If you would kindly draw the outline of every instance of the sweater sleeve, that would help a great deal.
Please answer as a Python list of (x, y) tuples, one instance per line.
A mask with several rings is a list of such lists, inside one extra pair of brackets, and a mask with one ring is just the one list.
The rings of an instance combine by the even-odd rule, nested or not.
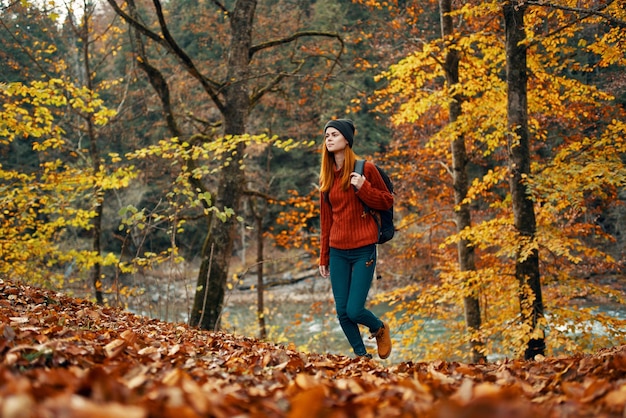
[(377, 210), (385, 210), (389, 209), (393, 206), (394, 200), (393, 194), (389, 192), (383, 179), (375, 165), (373, 163), (366, 161), (364, 168), (364, 175), (366, 180), (356, 194), (369, 208)]

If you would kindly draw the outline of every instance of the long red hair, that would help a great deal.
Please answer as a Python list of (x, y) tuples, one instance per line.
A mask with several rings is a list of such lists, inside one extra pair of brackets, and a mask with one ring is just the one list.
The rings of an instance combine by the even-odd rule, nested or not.
[[(335, 168), (335, 161), (333, 153), (329, 152), (324, 141), (322, 144), (322, 157), (320, 173), (320, 190), (323, 192), (328, 192), (333, 184)], [(350, 186), (350, 174), (354, 169), (355, 163), (358, 157), (352, 149), (348, 145), (344, 150), (344, 162), (341, 170), (340, 181), (343, 189), (347, 191)]]

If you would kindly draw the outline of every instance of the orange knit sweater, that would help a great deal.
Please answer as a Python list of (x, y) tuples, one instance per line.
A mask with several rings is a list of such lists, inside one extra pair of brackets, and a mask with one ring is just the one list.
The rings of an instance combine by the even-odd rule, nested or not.
[(346, 192), (342, 188), (339, 179), (341, 171), (335, 171), (335, 179), (327, 196), (328, 201), (322, 192), (320, 197), (321, 237), (321, 247), (319, 265), (329, 265), (329, 254), (330, 248), (345, 249), (353, 249), (376, 243), (378, 239), (378, 228), (376, 222), (371, 214), (365, 212), (362, 201), (372, 209), (383, 210), (391, 208), (393, 204), (393, 195), (387, 189), (383, 180), (374, 164), (366, 162), (364, 168), (364, 175), (366, 180), (361, 188), (357, 193), (352, 186)]

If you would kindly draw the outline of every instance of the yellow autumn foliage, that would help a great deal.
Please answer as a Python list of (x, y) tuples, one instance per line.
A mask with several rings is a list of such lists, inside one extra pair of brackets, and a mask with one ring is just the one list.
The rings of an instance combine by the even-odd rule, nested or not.
[(93, 93), (58, 79), (53, 79), (46, 81), (35, 81), (29, 84), (16, 83), (0, 84), (0, 95), (3, 105), (0, 115), (0, 133), (3, 139), (0, 145), (9, 146), (11, 142), (30, 139), (34, 151), (40, 152), (40, 166), (31, 173), (0, 167), (0, 276), (17, 281), (23, 281), (42, 286), (59, 288), (66, 283), (68, 269), (88, 269), (97, 262), (106, 265), (118, 263), (117, 257), (110, 254), (99, 256), (91, 251), (66, 247), (65, 239), (72, 230), (88, 230), (92, 227), (91, 222), (96, 214), (94, 207), (98, 202), (92, 200), (93, 190), (107, 190), (126, 187), (135, 174), (132, 167), (120, 168), (109, 173), (104, 165), (97, 174), (53, 156), (49, 151), (62, 149), (65, 144), (64, 133), (56, 122), (56, 112), (64, 106), (69, 105), (93, 115), (97, 123), (105, 123), (115, 113), (102, 106), (102, 101)]
[[(413, 181), (401, 194), (403, 242), (394, 249), (410, 268), (429, 259), (427, 267), (414, 273), (414, 283), (380, 297), (380, 301), (393, 305), (393, 314), (388, 317), (403, 357), (412, 356), (422, 359), (470, 358), (469, 341), (477, 338), (484, 343), (483, 351), (491, 358), (518, 356), (531, 334), (518, 319), (530, 312), (528, 289), (520, 288), (515, 278), (515, 262), (538, 249), (543, 284), (545, 315), (534, 332), (544, 333), (551, 353), (593, 350), (617, 343), (626, 337), (625, 321), (588, 307), (572, 307), (588, 298), (625, 304), (624, 295), (587, 279), (592, 272), (619, 270), (620, 262), (593, 244), (612, 239), (594, 220), (595, 201), (609, 206), (626, 187), (624, 110), (615, 105), (612, 94), (571, 75), (576, 72), (597, 71), (610, 65), (624, 68), (626, 32), (612, 27), (591, 39), (580, 32), (603, 22), (603, 16), (588, 13), (587, 20), (572, 18), (572, 9), (590, 7), (589, 2), (556, 2), (560, 7), (529, 6), (525, 23), (528, 52), (528, 123), (532, 140), (531, 175), (522, 178), (534, 201), (537, 229), (533, 238), (520, 236), (515, 230), (509, 190), (509, 165), (507, 144), (507, 96), (505, 54), (501, 21), (501, 2), (466, 2), (452, 13), (459, 26), (453, 39), (427, 41), (379, 76), (385, 83), (372, 99), (378, 112), (389, 114), (397, 130), (412, 133), (390, 158), (401, 161), (403, 177)], [(471, 160), (469, 191), (463, 203), (472, 208), (472, 226), (457, 233), (451, 220), (454, 207), (451, 192), (451, 142), (462, 138)], [(482, 326), (474, 335), (464, 329), (463, 296), (479, 297)], [(453, 48), (460, 52), (459, 85), (448, 86), (442, 76), (446, 50)], [(458, 241), (466, 242), (475, 250), (476, 271), (459, 271), (456, 250)], [(462, 111), (454, 123), (448, 122), (448, 102), (462, 96)], [(619, 19), (624, 17), (624, 11), (613, 5), (602, 13)], [(582, 52), (595, 55), (596, 68), (581, 58)]]

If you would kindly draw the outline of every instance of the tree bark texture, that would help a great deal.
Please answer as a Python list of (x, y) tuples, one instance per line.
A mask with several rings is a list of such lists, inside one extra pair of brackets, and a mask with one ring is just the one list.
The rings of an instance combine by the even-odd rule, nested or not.
[[(451, 143), (453, 173), (453, 183), (455, 204), (458, 208), (455, 213), (457, 232), (471, 226), (471, 214), (468, 205), (463, 203), (468, 191), (468, 181), (467, 168), (468, 160), (464, 137), (458, 134)], [(470, 346), (472, 354), (472, 361), (479, 362), (486, 359), (481, 350), (483, 344), (478, 335), (481, 325), (481, 319), (478, 290), (475, 283), (467, 283), (471, 293), (464, 296), (464, 307), (466, 324), (470, 337)], [(459, 53), (452, 45), (448, 45), (444, 69), (448, 86), (451, 87), (459, 83)], [(458, 241), (457, 248), (459, 267), (459, 271), (475, 271), (475, 254), (474, 247), (466, 240), (462, 239)], [(453, 24), (450, 14), (452, 10), (451, 0), (439, 0), (442, 34), (442, 38), (445, 43), (452, 42)], [(451, 124), (456, 122), (461, 114), (463, 98), (461, 94), (456, 94), (450, 99), (449, 110), (449, 120)]]
[(256, 223), (257, 251), (256, 264), (257, 262), (257, 320), (259, 328), (259, 339), (264, 340), (267, 338), (267, 330), (264, 312), (264, 247), (263, 224), (263, 211), (254, 209), (254, 204), (251, 204), (252, 209)]
[[(231, 217), (222, 223), (214, 218), (209, 236), (202, 255), (200, 272), (197, 279), (197, 289), (191, 314), (190, 325), (209, 330), (219, 329), (219, 319), (221, 315), (236, 226), (236, 217)], [(230, 15), (231, 33), (231, 42), (229, 50), (228, 69), (229, 82), (224, 89), (224, 99), (223, 118), (225, 135), (241, 135), (246, 133), (246, 126), (250, 105), (248, 78), (248, 72), (250, 60), (250, 50), (252, 43), (252, 27), (257, 1), (241, 0), (235, 3), (234, 10)], [(235, 210), (239, 209), (245, 179), (240, 160), (243, 156), (244, 146), (240, 142), (229, 165), (225, 166), (222, 170), (215, 204), (218, 210), (222, 211), (228, 208)], [(214, 248), (212, 261), (206, 252), (212, 247)]]
[(544, 354), (545, 350), (544, 335), (538, 327), (538, 321), (543, 315), (543, 307), (540, 278), (538, 249), (534, 247), (536, 227), (536, 221), (532, 199), (524, 181), (530, 174), (530, 143), (528, 125), (527, 90), (527, 50), (525, 45), (524, 16), (526, 6), (520, 1), (506, 1), (503, 7), (506, 37), (506, 53), (508, 94), (507, 101), (508, 129), (509, 184), (512, 200), (514, 225), (519, 239), (515, 263), (515, 274), (519, 284), (519, 298), (522, 324), (527, 328), (529, 333), (524, 355), (525, 359), (532, 359), (538, 354)]
[[(148, 55), (146, 54), (145, 47), (140, 31), (131, 26), (130, 29), (133, 45), (133, 49), (138, 56), (137, 63), (147, 76), (149, 81), (159, 98), (168, 129), (173, 136), (180, 137), (182, 133), (177, 125), (170, 97), (170, 91), (166, 80), (162, 73), (155, 67), (151, 64)], [(134, 19), (139, 20), (136, 4), (134, 0), (127, 0), (129, 13)]]

